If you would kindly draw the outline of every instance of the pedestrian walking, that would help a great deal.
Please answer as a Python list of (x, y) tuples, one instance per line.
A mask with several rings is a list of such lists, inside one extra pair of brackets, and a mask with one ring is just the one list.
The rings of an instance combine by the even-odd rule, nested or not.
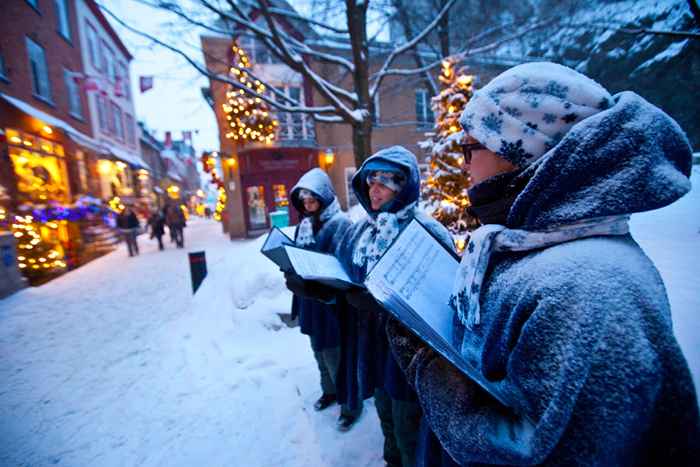
[(124, 210), (117, 215), (117, 226), (120, 230), (122, 236), (127, 245), (129, 256), (139, 255), (139, 251), (137, 239), (140, 227), (139, 221), (131, 206), (126, 206)]
[(505, 406), (394, 322), (387, 325), (393, 351), (418, 395), (427, 420), (446, 452), (461, 465), (670, 465), (679, 466), (696, 465), (700, 448), (698, 402), (688, 366), (675, 338), (667, 295), (658, 271), (629, 233), (628, 221), (631, 214), (664, 207), (690, 190), (691, 149), (684, 133), (673, 119), (632, 91), (612, 95), (599, 84), (569, 68), (551, 63), (530, 63), (507, 70), (473, 95), (459, 121), (469, 137), (463, 151), (474, 183), (468, 195), (482, 225), (471, 236), (457, 276), (451, 302), (454, 309), (456, 345), (485, 378), (510, 397)]
[(165, 206), (165, 221), (169, 228), (171, 237), (175, 241), (177, 248), (184, 248), (184, 229), (186, 226), (186, 221), (185, 216), (180, 206), (171, 204)]
[(150, 237), (151, 239), (156, 238), (158, 242), (159, 250), (163, 251), (164, 247), (162, 238), (165, 233), (165, 218), (159, 210), (155, 210), (151, 215), (148, 220), (148, 224), (151, 230)]

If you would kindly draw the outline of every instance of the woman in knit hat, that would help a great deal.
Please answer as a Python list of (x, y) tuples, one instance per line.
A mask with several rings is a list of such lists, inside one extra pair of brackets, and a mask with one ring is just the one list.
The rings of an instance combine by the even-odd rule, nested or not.
[(415, 387), (427, 421), (448, 454), (461, 465), (690, 465), (697, 461), (700, 446), (698, 404), (688, 366), (673, 333), (670, 308), (661, 276), (628, 232), (629, 215), (666, 206), (690, 190), (691, 150), (686, 136), (673, 119), (631, 91), (611, 96), (603, 87), (572, 69), (551, 63), (530, 63), (509, 69), (476, 93), (463, 112), (461, 124), (468, 137), (464, 150), (474, 184), (468, 195), (482, 226), (472, 234), (458, 272), (450, 302), (455, 311), (455, 344), (470, 363), (507, 398), (504, 405), (393, 322), (388, 325), (391, 345), (410, 383)]

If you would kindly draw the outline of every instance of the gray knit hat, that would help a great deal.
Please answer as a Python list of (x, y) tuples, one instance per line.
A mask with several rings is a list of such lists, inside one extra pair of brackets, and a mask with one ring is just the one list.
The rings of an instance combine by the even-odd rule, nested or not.
[(566, 133), (578, 122), (610, 107), (613, 102), (612, 96), (601, 85), (572, 69), (550, 62), (534, 62), (513, 67), (497, 76), (484, 87), (476, 92), (466, 106), (459, 121), (464, 131), (489, 149), (517, 166), (522, 167), (529, 165), (559, 143)]

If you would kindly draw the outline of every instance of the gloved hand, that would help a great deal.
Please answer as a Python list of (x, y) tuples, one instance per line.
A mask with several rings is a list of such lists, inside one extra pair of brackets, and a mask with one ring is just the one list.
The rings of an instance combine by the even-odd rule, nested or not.
[(290, 291), (296, 295), (304, 298), (316, 300), (328, 304), (335, 303), (335, 293), (332, 288), (323, 285), (315, 281), (305, 280), (298, 275), (294, 273), (285, 272), (285, 284)]
[(348, 303), (353, 307), (361, 311), (374, 311), (383, 309), (381, 305), (371, 294), (368, 290), (360, 288), (353, 288), (346, 292), (345, 297)]
[(410, 331), (395, 318), (388, 315), (386, 323), (386, 331), (389, 343), (393, 354), (399, 366), (405, 374), (410, 385), (414, 387), (416, 365), (419, 361), (424, 362), (435, 357), (437, 354), (420, 339)]

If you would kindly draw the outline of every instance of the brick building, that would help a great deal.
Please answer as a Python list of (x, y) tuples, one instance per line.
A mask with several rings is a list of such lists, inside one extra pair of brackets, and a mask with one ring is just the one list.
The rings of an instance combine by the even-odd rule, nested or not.
[[(115, 238), (102, 219), (106, 209), (99, 200), (107, 201), (116, 195), (147, 200), (148, 165), (141, 160), (128, 75), (130, 55), (93, 0), (9, 0), (3, 3), (0, 21), (0, 158), (0, 209), (26, 217), (44, 245), (50, 245), (52, 257), (60, 257), (68, 268), (75, 267), (110, 249)], [(39, 256), (37, 261), (25, 263), (18, 261), (19, 268), (50, 268), (46, 258)], [(0, 223), (0, 230), (9, 229), (11, 225)]]

